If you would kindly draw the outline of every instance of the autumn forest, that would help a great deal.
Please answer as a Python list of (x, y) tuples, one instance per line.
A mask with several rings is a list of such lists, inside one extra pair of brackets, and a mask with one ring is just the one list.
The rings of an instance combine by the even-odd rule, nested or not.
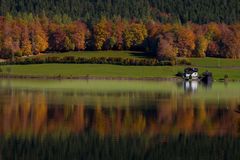
[(200, 159), (209, 160), (240, 159), (240, 45), (240, 0), (0, 0), (0, 159), (40, 160), (59, 159), (110, 160), (114, 159), (135, 160), (196, 160)]
[(210, 23), (202, 25), (191, 23), (182, 24), (174, 23), (166, 23), (166, 24), (151, 20), (146, 22), (135, 20), (126, 20), (119, 18), (115, 20), (111, 20), (104, 17), (102, 18), (91, 26), (88, 25), (82, 21), (73, 21), (65, 23), (60, 23), (46, 17), (34, 17), (30, 14), (19, 17), (13, 17), (9, 15), (0, 18), (0, 54), (2, 58), (9, 58), (13, 56), (19, 57), (23, 56), (34, 55), (44, 52), (56, 51), (59, 52), (73, 51), (90, 50), (137, 50), (155, 54), (158, 59), (173, 59), (177, 57), (204, 57), (206, 56), (215, 57), (240, 58), (240, 54), (238, 50), (240, 47), (240, 24), (225, 25), (227, 24)]

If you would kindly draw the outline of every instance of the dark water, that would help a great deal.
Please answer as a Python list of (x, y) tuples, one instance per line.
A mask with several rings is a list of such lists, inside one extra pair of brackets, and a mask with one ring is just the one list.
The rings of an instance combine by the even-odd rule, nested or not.
[(0, 80), (0, 153), (1, 159), (104, 159), (177, 159), (181, 160), (196, 159), (214, 159), (218, 160), (225, 159), (240, 159), (240, 83), (215, 83), (208, 86), (197, 83), (170, 82), (116, 81), (53, 81), (21, 80)]

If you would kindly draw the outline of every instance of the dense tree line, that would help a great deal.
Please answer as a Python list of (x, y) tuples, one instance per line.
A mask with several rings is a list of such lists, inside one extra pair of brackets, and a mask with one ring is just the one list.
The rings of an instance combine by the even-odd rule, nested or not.
[(239, 50), (240, 46), (240, 25), (238, 24), (231, 25), (212, 23), (201, 25), (189, 23), (183, 25), (174, 23), (175, 24), (169, 23), (165, 24), (153, 21), (144, 22), (135, 20), (127, 21), (120, 18), (114, 20), (110, 20), (106, 18), (102, 18), (91, 26), (81, 21), (74, 21), (66, 23), (58, 23), (44, 16), (40, 17), (33, 17), (31, 14), (13, 18), (10, 14), (5, 17), (0, 17), (0, 57), (5, 57), (12, 58), (16, 56), (26, 56), (34, 54), (38, 54), (42, 52), (53, 51), (63, 52), (68, 51), (93, 50), (139, 50), (156, 54), (159, 60), (171, 60), (177, 57), (203, 57), (207, 56), (233, 58), (240, 58), (240, 54)]
[(34, 15), (38, 15), (45, 14), (56, 19), (63, 17), (66, 19), (67, 15), (72, 19), (76, 20), (80, 19), (91, 23), (94, 21), (98, 20), (101, 16), (105, 16), (110, 19), (113, 19), (117, 17), (121, 17), (126, 19), (130, 19), (135, 18), (145, 20), (151, 18), (155, 20), (160, 20), (161, 22), (178, 21), (183, 22), (191, 21), (195, 23), (207, 23), (212, 21), (219, 22), (231, 23), (238, 22), (240, 18), (240, 4), (239, 0), (209, 0), (205, 1), (201, 0), (123, 0), (125, 1), (117, 0), (40, 0), (0, 0), (1, 7), (0, 8), (0, 15), (4, 15), (8, 12), (12, 14), (17, 15), (23, 13), (33, 13)]

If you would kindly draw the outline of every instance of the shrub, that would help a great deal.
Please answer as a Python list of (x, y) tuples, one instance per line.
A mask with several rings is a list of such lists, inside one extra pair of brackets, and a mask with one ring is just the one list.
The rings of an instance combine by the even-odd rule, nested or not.
[(34, 57), (36, 58), (32, 58), (32, 63), (37, 64), (41, 64), (45, 62), (44, 59), (39, 58), (41, 57)]
[(176, 64), (175, 60), (169, 61), (159, 61), (156, 59), (137, 59), (131, 58), (111, 57), (94, 57), (90, 58), (80, 57), (76, 58), (73, 56), (66, 56), (62, 58), (56, 57), (49, 57), (43, 58), (39, 57), (29, 58), (21, 59), (23, 58), (16, 58), (16, 60), (10, 64), (33, 64), (52, 63), (69, 63), (84, 64), (88, 63), (89, 64), (107, 64), (126, 65), (132, 65), (151, 66), (162, 66), (171, 65), (171, 66)]
[(160, 64), (162, 66), (171, 66), (175, 65), (175, 61), (161, 61)]
[(178, 77), (183, 77), (184, 73), (179, 71), (176, 75)]
[(48, 63), (59, 63), (59, 57), (47, 57), (45, 61)]
[(152, 65), (158, 65), (159, 61), (157, 59), (153, 59), (151, 62)]
[(97, 58), (95, 57), (93, 57), (89, 59), (89, 63), (96, 64), (97, 62)]
[(88, 59), (87, 59), (83, 57), (80, 57), (76, 59), (76, 63), (81, 64), (88, 63)]
[(108, 63), (111, 64), (113, 63), (113, 57), (108, 57), (107, 60)]
[(62, 58), (61, 61), (61, 62), (66, 63), (75, 63), (75, 57), (73, 56), (66, 56)]
[(130, 62), (129, 58), (127, 58), (123, 60), (122, 64), (124, 65), (128, 65)]
[(105, 57), (102, 57), (98, 58), (98, 63), (101, 64), (106, 64), (107, 62), (107, 58)]
[(135, 65), (135, 59), (130, 59), (129, 64), (130, 65)]
[(11, 63), (15, 64), (25, 64), (25, 60), (21, 58), (16, 58), (14, 62)]
[(23, 54), (22, 51), (17, 51), (17, 53), (16, 51), (14, 55), (17, 57), (22, 57)]
[(32, 59), (28, 58), (25, 59), (25, 64), (32, 64), (33, 63)]
[(172, 60), (168, 62), (168, 65), (172, 66), (176, 65), (176, 61), (174, 60)]
[(176, 63), (178, 64), (176, 65), (191, 65), (191, 62), (187, 59), (178, 59)]
[(4, 72), (3, 71), (2, 67), (1, 69), (0, 67), (0, 73)]

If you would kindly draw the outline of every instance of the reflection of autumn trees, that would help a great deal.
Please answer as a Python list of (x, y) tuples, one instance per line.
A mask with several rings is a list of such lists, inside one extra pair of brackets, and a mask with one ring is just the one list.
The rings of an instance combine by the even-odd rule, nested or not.
[(193, 100), (187, 96), (185, 97), (176, 95), (164, 96), (160, 96), (157, 101), (149, 102), (149, 108), (145, 107), (123, 107), (117, 104), (113, 108), (104, 107), (101, 102), (101, 97), (96, 101), (95, 106), (85, 106), (84, 101), (78, 105), (52, 104), (48, 102), (47, 93), (38, 91), (40, 92), (18, 92), (9, 94), (10, 99), (3, 101), (4, 105), (0, 109), (0, 131), (1, 135), (16, 135), (29, 136), (34, 135), (36, 136), (61, 132), (78, 134), (88, 130), (96, 132), (101, 136), (113, 135), (117, 137), (127, 135), (140, 135), (145, 134), (151, 136), (162, 135), (195, 134), (205, 134), (210, 136), (223, 135), (231, 135), (238, 136), (239, 134), (240, 115), (234, 112), (238, 102), (237, 100), (229, 100), (217, 105), (217, 102), (212, 102), (201, 100)]

